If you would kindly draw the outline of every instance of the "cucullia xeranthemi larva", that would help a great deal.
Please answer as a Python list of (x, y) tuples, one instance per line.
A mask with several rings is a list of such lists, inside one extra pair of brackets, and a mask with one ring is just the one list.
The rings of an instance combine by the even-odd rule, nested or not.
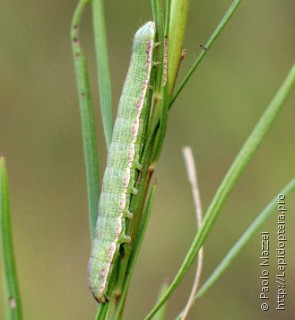
[(152, 22), (148, 22), (137, 31), (134, 38), (131, 60), (119, 104), (118, 112), (113, 132), (112, 141), (109, 150), (106, 170), (103, 177), (102, 190), (99, 201), (98, 216), (91, 254), (88, 266), (88, 278), (89, 286), (94, 296), (97, 301), (103, 303), (107, 302), (109, 298), (107, 293), (108, 287), (108, 282), (115, 262), (118, 257), (120, 244), (131, 240), (125, 232), (126, 219), (132, 219), (132, 214), (129, 210), (130, 199), (132, 194), (137, 193), (134, 187), (140, 167), (140, 152), (142, 148), (144, 124), (147, 116), (146, 108), (153, 63), (152, 59), (155, 42), (155, 24)]

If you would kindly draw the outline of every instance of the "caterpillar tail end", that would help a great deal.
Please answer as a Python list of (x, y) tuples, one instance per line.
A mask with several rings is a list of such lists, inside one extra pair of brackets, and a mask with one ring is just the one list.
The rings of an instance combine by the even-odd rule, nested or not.
[(91, 255), (88, 263), (88, 267), (87, 271), (88, 275), (88, 286), (95, 300), (100, 304), (100, 303), (104, 304), (110, 301), (110, 297), (106, 295), (106, 291), (104, 285), (102, 290), (102, 287), (97, 282), (98, 279), (93, 276), (95, 274), (101, 274), (97, 268), (97, 264), (94, 262), (98, 262), (93, 258), (96, 258), (92, 255)]
[(92, 292), (94, 298), (98, 303), (102, 303), (103, 304), (108, 303), (110, 301), (110, 297), (106, 296), (103, 294), (101, 294), (97, 295), (96, 293)]

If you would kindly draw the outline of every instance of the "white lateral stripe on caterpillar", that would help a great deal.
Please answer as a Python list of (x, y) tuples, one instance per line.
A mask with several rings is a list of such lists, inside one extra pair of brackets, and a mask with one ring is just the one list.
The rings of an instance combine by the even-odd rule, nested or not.
[(137, 31), (134, 38), (131, 60), (119, 104), (118, 113), (113, 132), (112, 141), (109, 149), (107, 165), (103, 178), (102, 189), (99, 202), (98, 217), (94, 239), (91, 254), (88, 265), (88, 278), (89, 286), (95, 298), (99, 302), (104, 303), (108, 301), (107, 291), (108, 287), (108, 281), (119, 252), (119, 248), (121, 244), (128, 241), (128, 237), (125, 234), (125, 219), (131, 217), (129, 210), (130, 197), (134, 190), (134, 185), (138, 174), (139, 162), (139, 153), (142, 142), (143, 126), (146, 116), (146, 110), (145, 106), (152, 67), (152, 62), (155, 34), (155, 26), (154, 22), (148, 22)]

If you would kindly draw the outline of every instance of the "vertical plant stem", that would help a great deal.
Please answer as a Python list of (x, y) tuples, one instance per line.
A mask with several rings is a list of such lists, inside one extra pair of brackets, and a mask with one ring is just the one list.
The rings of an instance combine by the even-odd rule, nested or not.
[(152, 6), (153, 16), (156, 26), (157, 42), (157, 48), (155, 58), (156, 60), (153, 62), (157, 64), (156, 77), (155, 82), (153, 90), (153, 105), (150, 119), (149, 120), (148, 132), (147, 136), (149, 137), (155, 130), (154, 126), (159, 119), (160, 109), (161, 111), (162, 97), (162, 86), (163, 72), (164, 66), (163, 68), (164, 46), (164, 30), (165, 26), (164, 22), (163, 7), (162, 0), (151, 0)]
[(204, 242), (209, 232), (212, 228), (218, 216), (230, 193), (236, 184), (238, 180), (253, 157), (260, 144), (273, 123), (282, 107), (295, 83), (295, 65), (293, 65), (286, 78), (275, 96), (252, 132), (237, 156), (218, 189), (206, 213), (203, 223), (190, 248), (185, 258), (183, 263), (163, 298), (153, 308), (147, 316), (146, 320), (151, 319), (153, 316), (172, 294), (176, 289), (189, 269), (197, 255), (200, 248)]
[(168, 37), (169, 41), (168, 47), (169, 57), (168, 61), (169, 95), (172, 94), (178, 72), (183, 43), (184, 36), (186, 27), (187, 19), (190, 0), (172, 0), (171, 3), (169, 31)]
[(170, 81), (169, 74), (169, 67), (168, 63), (169, 59), (169, 32), (170, 20), (171, 4), (171, 0), (166, 0), (166, 14), (164, 35), (164, 39), (163, 64), (161, 82), (161, 87), (160, 96), (161, 94), (160, 104), (158, 109), (160, 114), (160, 123), (159, 130), (156, 137), (156, 142), (154, 145), (154, 151), (152, 157), (152, 163), (153, 161), (152, 167), (157, 162), (160, 155), (162, 149), (167, 128), (169, 99), (170, 97), (169, 90), (170, 86), (169, 85)]
[(4, 158), (0, 155), (0, 232), (2, 248), (2, 252), (4, 271), (5, 293), (5, 312), (10, 320), (22, 320), (23, 318), (22, 308), (16, 269), (16, 264), (15, 260), (13, 243), (10, 210), (8, 183), (7, 171)]
[(97, 66), (99, 88), (100, 98), (100, 104), (102, 116), (105, 137), (107, 148), (108, 148), (111, 142), (112, 134), (112, 99), (111, 84), (109, 68), (107, 45), (106, 32), (104, 12), (104, 0), (92, 0), (93, 26), (94, 31), (95, 43)]
[[(123, 313), (128, 290), (130, 282), (132, 276), (140, 246), (139, 239), (143, 239), (145, 229), (142, 229), (144, 222), (147, 224), (149, 218), (150, 212), (145, 210), (144, 206), (148, 191), (149, 184), (152, 174), (148, 172), (144, 174), (140, 182), (136, 187), (138, 187), (138, 194), (131, 199), (130, 211), (134, 213), (132, 224), (128, 224), (127, 234), (130, 234), (131, 238), (131, 242), (124, 245), (124, 257), (121, 261), (120, 270), (118, 277), (118, 281), (117, 292), (120, 293), (120, 299), (115, 319), (118, 320), (122, 318)], [(146, 203), (153, 200), (154, 195), (151, 192), (149, 200), (151, 196), (153, 198)]]
[(97, 320), (101, 320), (108, 319), (106, 318), (109, 306), (108, 304), (100, 304), (98, 308), (97, 313), (95, 319)]
[(168, 112), (170, 104), (170, 98), (172, 94), (176, 79), (181, 58), (183, 40), (187, 19), (189, 4), (189, 0), (166, 0), (166, 10), (165, 29), (163, 42), (164, 46), (163, 59), (163, 64), (161, 82), (162, 87), (160, 93), (154, 95), (156, 99), (156, 105), (159, 104), (154, 110), (152, 115), (147, 144), (152, 144), (154, 137), (157, 143), (153, 143), (152, 162), (151, 167), (154, 167), (160, 155), (162, 148), (167, 126)]
[(154, 126), (159, 118), (161, 108), (162, 100), (162, 90), (163, 72), (164, 68), (163, 64), (164, 50), (164, 32), (165, 26), (163, 12), (163, 7), (162, 0), (151, 0), (152, 5), (153, 17), (155, 21), (156, 26), (157, 42), (157, 48), (155, 58), (156, 60), (153, 62), (157, 64), (156, 71), (156, 77), (153, 90), (153, 106), (150, 119), (149, 120), (149, 125), (148, 136), (150, 136), (155, 130)]
[(81, 116), (83, 140), (85, 163), (86, 167), (88, 199), (89, 217), (90, 231), (91, 241), (94, 237), (94, 234), (97, 217), (97, 213), (98, 199), (100, 192), (99, 159), (98, 161), (96, 133), (90, 86), (86, 58), (81, 47), (79, 36), (79, 28), (82, 15), (86, 6), (89, 2), (89, 0), (81, 0), (76, 9), (72, 20), (71, 31), (72, 48), (79, 98), (80, 112)]
[(158, 63), (156, 80), (154, 90), (154, 99), (157, 100), (156, 102), (162, 98), (160, 97), (162, 84), (163, 69), (163, 65), (162, 60), (163, 62), (164, 46), (164, 20), (163, 11), (162, 0), (152, 0), (152, 6), (153, 16), (156, 26), (157, 37), (158, 45), (156, 60), (157, 61), (154, 61)]

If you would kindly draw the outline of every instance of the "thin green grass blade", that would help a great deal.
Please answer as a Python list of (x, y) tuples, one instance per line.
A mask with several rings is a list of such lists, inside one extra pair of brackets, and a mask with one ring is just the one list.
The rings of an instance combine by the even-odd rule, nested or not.
[[(162, 0), (151, 0), (152, 10), (153, 14), (153, 18), (156, 24), (157, 44), (156, 56), (154, 58), (157, 64), (155, 81), (153, 91), (153, 102), (151, 110), (151, 116), (148, 120), (148, 128), (147, 135), (149, 143), (153, 141), (151, 136), (155, 133), (154, 129), (154, 125), (158, 122), (159, 118), (162, 100), (163, 63), (164, 49), (164, 29), (165, 27), (164, 22), (163, 7)], [(146, 148), (148, 142), (144, 144)]]
[(111, 143), (112, 133), (112, 99), (111, 84), (109, 67), (107, 45), (106, 30), (104, 12), (104, 0), (92, 0), (92, 10), (93, 24), (95, 43), (97, 66), (100, 100), (100, 104), (104, 131), (106, 143), (107, 149)]
[(12, 234), (12, 229), (10, 211), (8, 183), (7, 171), (4, 158), (0, 156), (0, 235), (0, 239), (2, 246), (2, 252), (4, 271), (5, 293), (5, 313), (10, 320), (19, 320), (23, 319), (23, 315), (22, 311), (21, 300), (17, 276)]
[(153, 19), (155, 22), (156, 26), (156, 30), (158, 34), (160, 39), (163, 39), (164, 31), (164, 22), (163, 7), (162, 0), (151, 0), (152, 11), (153, 15)]
[(205, 56), (208, 51), (219, 36), (229, 21), (232, 15), (234, 14), (238, 7), (241, 2), (241, 0), (235, 0), (231, 5), (219, 23), (211, 36), (204, 47), (203, 46), (203, 51), (201, 52), (189, 71), (188, 72), (177, 89), (170, 102), (169, 107), (170, 109), (173, 104), (191, 77), (198, 66)]
[(151, 1), (153, 16), (156, 25), (157, 39), (158, 43), (159, 41), (159, 46), (157, 52), (157, 61), (155, 62), (159, 62), (158, 68), (157, 69), (157, 73), (155, 86), (154, 91), (156, 96), (160, 95), (162, 85), (163, 65), (162, 60), (163, 62), (164, 46), (164, 22), (163, 9), (162, 0), (153, 0)]
[[(199, 290), (195, 296), (195, 300), (204, 296), (205, 293), (213, 286), (223, 273), (229, 266), (236, 257), (241, 251), (251, 238), (259, 229), (263, 224), (271, 215), (278, 206), (278, 197), (276, 196), (265, 208), (257, 217), (230, 250), (224, 258), (219, 264), (210, 276), (205, 282)], [(295, 190), (295, 178), (289, 182), (289, 184), (278, 194), (282, 194), (286, 197)], [(175, 319), (181, 320), (182, 313)]]
[(160, 123), (159, 132), (157, 133), (155, 147), (154, 155), (152, 157), (152, 163), (156, 163), (160, 155), (163, 145), (165, 136), (167, 129), (168, 113), (169, 109), (170, 87), (169, 66), (169, 62), (168, 64), (170, 54), (168, 50), (169, 50), (169, 37), (168, 39), (169, 34), (170, 20), (171, 4), (171, 0), (166, 0), (166, 14), (164, 35), (164, 39), (163, 66), (162, 73), (163, 71), (162, 81), (161, 86), (162, 84), (161, 93), (162, 97), (159, 110), (160, 110)]
[(101, 304), (99, 305), (95, 319), (96, 320), (102, 320), (106, 319), (109, 308), (109, 304), (108, 303), (106, 304)]
[[(258, 230), (267, 219), (274, 211), (278, 205), (278, 197), (275, 197), (259, 215), (230, 250), (208, 279), (206, 281), (199, 290), (194, 298), (201, 298), (208, 290), (218, 279), (250, 239)], [(289, 182), (289, 184), (278, 194), (282, 194), (286, 197), (295, 190), (295, 178)]]
[(124, 285), (122, 293), (118, 307), (115, 319), (117, 320), (121, 319), (126, 299), (129, 286), (131, 279), (135, 266), (140, 250), (144, 237), (147, 227), (151, 214), (153, 204), (157, 185), (155, 182), (150, 191), (144, 210), (139, 228), (138, 234), (131, 254), (127, 271), (127, 275), (124, 281), (125, 285)]
[[(155, 316), (154, 315), (154, 320), (165, 320), (166, 316), (167, 306), (168, 306), (168, 302), (166, 302), (159, 310)], [(162, 285), (160, 289), (159, 295), (158, 297), (158, 301), (159, 301), (166, 291), (168, 289), (169, 285), (167, 281), (165, 281)]]
[(197, 255), (200, 248), (203, 244), (208, 234), (212, 228), (216, 220), (230, 193), (236, 184), (238, 180), (253, 157), (260, 144), (273, 123), (287, 98), (295, 82), (295, 65), (293, 65), (286, 78), (273, 99), (252, 132), (228, 171), (216, 193), (208, 209), (199, 232), (194, 239), (192, 244), (185, 258), (183, 263), (167, 291), (163, 297), (150, 312), (145, 319), (151, 319), (163, 304), (168, 299), (178, 286), (191, 266)]
[[(95, 319), (100, 320), (107, 319), (111, 320), (114, 319), (118, 302), (118, 296), (120, 295), (114, 294), (111, 297), (110, 301), (107, 303), (102, 303), (98, 304), (98, 310)], [(111, 292), (115, 291), (114, 290), (115, 285), (116, 285), (119, 272), (119, 261), (116, 261), (114, 268), (113, 274), (109, 281), (108, 286), (109, 287)]]
[(100, 186), (99, 163), (97, 151), (97, 145), (95, 125), (90, 86), (86, 58), (81, 47), (79, 36), (79, 27), (82, 15), (86, 6), (89, 2), (89, 0), (81, 0), (76, 9), (72, 20), (71, 31), (72, 48), (78, 89), (80, 110), (81, 118), (85, 161), (87, 181), (88, 199), (89, 219), (91, 240), (93, 239), (97, 216), (98, 199), (100, 192)]

